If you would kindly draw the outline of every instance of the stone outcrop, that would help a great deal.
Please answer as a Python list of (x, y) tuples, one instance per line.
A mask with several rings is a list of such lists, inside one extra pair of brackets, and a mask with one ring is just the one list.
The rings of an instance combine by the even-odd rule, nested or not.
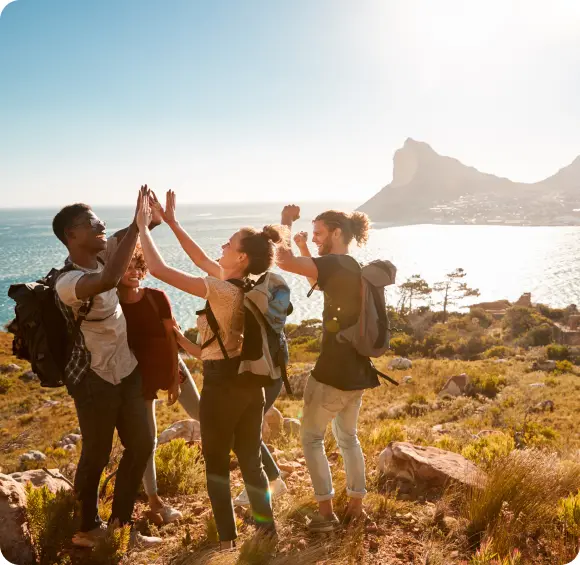
[(388, 364), (388, 368), (394, 370), (406, 370), (412, 368), (412, 361), (406, 358), (401, 357), (397, 357), (390, 360)]
[(164, 444), (176, 439), (183, 439), (187, 442), (201, 441), (200, 426), (198, 420), (188, 419), (186, 420), (182, 420), (174, 423), (160, 434), (158, 437), (158, 445)]
[(39, 488), (45, 486), (52, 492), (55, 493), (61, 490), (72, 490), (68, 480), (62, 475), (58, 469), (48, 469), (48, 473), (42, 469), (36, 469), (22, 472), (18, 472), (7, 475), (0, 475), (0, 477), (9, 478), (23, 485), (30, 483), (35, 487)]
[(280, 436), (284, 427), (284, 418), (278, 409), (272, 406), (264, 415), (262, 431), (263, 440), (267, 442)]
[(470, 380), (467, 374), (463, 373), (462, 374), (450, 377), (445, 384), (439, 393), (439, 397), (456, 397), (468, 394), (470, 384)]

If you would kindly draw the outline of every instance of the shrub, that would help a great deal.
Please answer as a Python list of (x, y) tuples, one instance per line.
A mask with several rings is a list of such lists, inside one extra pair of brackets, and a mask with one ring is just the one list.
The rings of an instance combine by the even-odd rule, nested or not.
[(492, 540), (488, 540), (481, 544), (475, 555), (471, 556), (470, 565), (518, 565), (522, 564), (520, 551), (518, 549), (514, 549), (504, 560), (493, 549)]
[(473, 396), (477, 394), (481, 394), (489, 398), (495, 398), (495, 397), (507, 383), (505, 377), (494, 375), (477, 375), (471, 376), (470, 389), (470, 394)]
[(98, 542), (93, 551), (91, 561), (100, 565), (118, 565), (119, 563), (127, 553), (129, 549), (130, 535), (130, 525), (116, 528), (112, 526), (108, 526), (106, 536)]
[(385, 447), (392, 441), (406, 441), (406, 432), (403, 426), (395, 422), (383, 422), (372, 430), (371, 434), (368, 437), (368, 442), (373, 446)]
[(550, 344), (553, 339), (553, 328), (548, 324), (543, 324), (531, 329), (522, 336), (518, 341), (523, 347), (531, 347), (544, 346)]
[(305, 347), (306, 351), (316, 353), (320, 352), (321, 348), (321, 342), (320, 338), (312, 337), (305, 343)]
[(513, 355), (514, 351), (512, 348), (502, 345), (496, 345), (486, 350), (483, 355), (485, 359), (496, 358), (504, 359)]
[(570, 353), (568, 347), (564, 345), (552, 344), (547, 347), (547, 355), (548, 359), (555, 360), (564, 360), (569, 358)]
[(391, 338), (390, 345), (391, 350), (397, 355), (402, 357), (406, 357), (410, 355), (413, 350), (414, 342), (413, 338), (406, 334), (398, 334)]
[(436, 357), (451, 358), (455, 356), (456, 352), (454, 347), (451, 343), (447, 343), (436, 347), (434, 352)]
[(34, 548), (39, 565), (52, 565), (60, 560), (63, 550), (69, 543), (77, 528), (76, 500), (73, 492), (61, 490), (54, 494), (45, 486), (41, 488), (34, 488), (29, 483), (26, 487), (27, 498), (26, 516)]
[(565, 373), (574, 373), (574, 366), (570, 361), (566, 360), (561, 360), (556, 362), (556, 372), (564, 374)]
[(14, 383), (13, 382), (10, 378), (0, 375), (0, 394), (5, 394), (12, 387)]
[(515, 448), (515, 444), (513, 438), (502, 433), (498, 432), (493, 434), (482, 437), (475, 440), (464, 447), (461, 453), (465, 458), (470, 460), (479, 465), (489, 466), (499, 457), (505, 457)]
[(560, 500), (558, 508), (558, 516), (567, 531), (571, 536), (580, 537), (580, 491), (576, 494), (571, 495), (566, 498)]
[(507, 554), (529, 537), (533, 537), (545, 529), (547, 523), (553, 520), (559, 500), (568, 494), (561, 467), (556, 455), (547, 455), (537, 450), (514, 450), (506, 457), (498, 457), (487, 473), (487, 481), (481, 483), (481, 487), (468, 491), (463, 504), (463, 512), (469, 523), (467, 532), (473, 541), (485, 534), (492, 539), (495, 550), (500, 554)]
[(162, 445), (156, 451), (156, 459), (158, 490), (161, 495), (194, 494), (204, 487), (204, 467), (200, 459), (200, 448), (196, 445), (189, 447), (184, 439), (177, 439)]
[(533, 328), (542, 324), (545, 319), (531, 308), (519, 306), (515, 306), (508, 309), (502, 321), (502, 326), (510, 335), (513, 338), (521, 336)]
[(484, 328), (487, 328), (492, 325), (493, 321), (493, 317), (489, 314), (482, 308), (474, 308), (470, 310), (470, 314), (468, 315), (472, 318), (475, 318), (479, 320), (479, 325)]
[(558, 432), (549, 426), (544, 426), (536, 422), (527, 422), (524, 427), (524, 428), (519, 437), (525, 447), (542, 447), (550, 444), (559, 438)]
[(550, 306), (542, 304), (537, 304), (536, 308), (541, 315), (551, 320), (556, 321), (562, 321), (566, 316), (566, 310), (558, 308), (551, 308)]
[(557, 378), (551, 377), (546, 377), (544, 381), (545, 385), (552, 388), (557, 386), (561, 383), (560, 382)]
[(461, 447), (459, 441), (451, 436), (447, 435), (443, 435), (443, 436), (436, 440), (433, 445), (435, 447), (444, 450), (459, 453), (461, 452)]

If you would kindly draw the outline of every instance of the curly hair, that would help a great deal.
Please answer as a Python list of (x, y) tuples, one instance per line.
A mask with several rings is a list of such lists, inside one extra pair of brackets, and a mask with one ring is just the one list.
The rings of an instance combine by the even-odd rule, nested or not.
[(139, 280), (143, 280), (148, 273), (148, 266), (146, 262), (142, 248), (139, 242), (137, 242), (132, 258), (132, 261), (135, 261), (135, 265), (136, 269), (140, 270)]
[(350, 214), (341, 211), (333, 210), (329, 210), (318, 215), (314, 221), (322, 221), (332, 231), (337, 228), (341, 229), (342, 234), (345, 244), (349, 244), (354, 238), (358, 246), (362, 246), (366, 244), (368, 240), (368, 235), (370, 224), (368, 216), (361, 212), (354, 212)]

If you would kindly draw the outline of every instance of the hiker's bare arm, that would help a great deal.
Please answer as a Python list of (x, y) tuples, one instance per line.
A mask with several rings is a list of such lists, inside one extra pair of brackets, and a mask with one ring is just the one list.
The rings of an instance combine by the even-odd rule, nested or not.
[[(154, 192), (150, 190), (149, 196), (151, 207), (152, 220), (149, 225), (149, 229), (151, 230), (158, 226), (163, 222), (163, 218), (158, 206), (152, 205), (158, 202), (157, 198)], [(119, 243), (126, 234), (130, 228), (129, 226), (114, 233), (113, 235)], [(144, 185), (145, 187), (148, 185)]]
[(292, 227), (294, 222), (300, 218), (300, 207), (296, 205), (293, 204), (284, 206), (284, 207), (281, 213), (281, 225), (288, 227), (287, 237), (286, 242), (289, 247), (291, 244), (291, 233)]
[(187, 353), (197, 358), (201, 358), (201, 346), (197, 344), (192, 343), (181, 331), (179, 327), (174, 325), (174, 331), (176, 336), (177, 342)]
[(139, 230), (141, 246), (151, 275), (160, 280), (172, 286), (190, 294), (201, 297), (205, 297), (207, 293), (207, 289), (203, 278), (193, 276), (178, 269), (173, 268), (166, 264), (155, 245), (148, 227), (151, 218), (150, 211), (150, 206), (148, 201), (143, 201), (139, 212), (137, 215), (137, 222)]
[[(126, 271), (133, 255), (138, 235), (138, 229), (135, 219), (134, 219), (114, 253), (110, 257), (106, 263), (102, 271), (98, 273), (89, 273), (82, 276), (78, 281), (75, 288), (75, 293), (78, 299), (83, 300), (115, 288)], [(141, 187), (138, 198), (137, 209), (139, 209), (141, 201), (147, 198), (147, 191), (146, 187)]]
[[(294, 236), (294, 240), (299, 250), (302, 257), (311, 257), (311, 254), (307, 244), (308, 236), (307, 232), (301, 231)], [(311, 278), (308, 278), (309, 284), (317, 290), (319, 290), (317, 286), (315, 286), (317, 281)]]
[(162, 320), (166, 336), (169, 342), (172, 362), (171, 373), (173, 376), (172, 383), (168, 390), (168, 406), (174, 405), (180, 395), (178, 359), (178, 346), (176, 336), (174, 330), (174, 319), (164, 319)]
[(307, 277), (310, 280), (316, 281), (318, 278), (318, 270), (315, 263), (311, 257), (296, 257), (291, 248), (285, 245), (279, 245), (277, 251), (276, 263), (282, 270)]

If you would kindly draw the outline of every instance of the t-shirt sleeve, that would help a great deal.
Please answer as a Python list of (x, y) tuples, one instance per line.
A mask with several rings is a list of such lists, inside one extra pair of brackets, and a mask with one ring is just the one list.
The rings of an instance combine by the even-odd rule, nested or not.
[(61, 301), (68, 306), (77, 306), (82, 304), (82, 300), (78, 299), (76, 292), (76, 286), (80, 278), (85, 274), (83, 271), (73, 270), (63, 274), (58, 278), (55, 289)]
[(173, 317), (171, 305), (168, 297), (166, 293), (161, 290), (155, 289), (152, 294), (155, 301), (158, 307), (161, 319), (167, 319), (171, 320)]
[(331, 277), (340, 267), (337, 255), (326, 255), (319, 257), (313, 258), (318, 271), (318, 275), (317, 282), (320, 289), (323, 290)]

